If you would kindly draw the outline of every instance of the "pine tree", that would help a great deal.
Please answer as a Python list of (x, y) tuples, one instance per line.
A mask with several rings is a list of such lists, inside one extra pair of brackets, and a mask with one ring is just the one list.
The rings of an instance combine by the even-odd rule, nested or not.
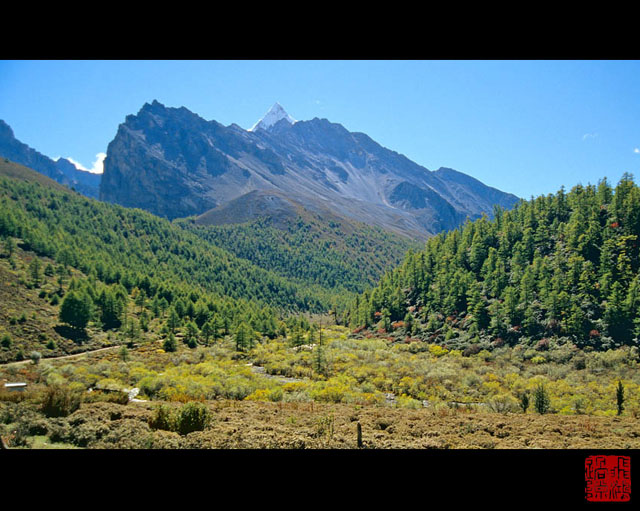
[(211, 330), (214, 342), (218, 339), (220, 338), (220, 327), (221, 327), (219, 318), (217, 314), (214, 314), (211, 320), (210, 319), (211, 326)]
[(238, 326), (235, 332), (234, 338), (235, 338), (236, 351), (244, 351), (252, 345), (251, 332), (249, 328), (245, 322), (241, 322)]
[(631, 322), (624, 303), (626, 297), (621, 283), (616, 280), (611, 287), (611, 292), (608, 298), (604, 315), (604, 319), (607, 331), (612, 338), (617, 341), (626, 344), (630, 342), (631, 336)]
[(181, 320), (179, 315), (175, 308), (172, 307), (169, 313), (169, 316), (166, 323), (171, 332), (175, 333), (176, 329), (181, 325)]
[[(314, 349), (313, 360), (313, 369), (319, 374), (326, 376), (327, 370), (326, 360), (325, 355), (325, 350), (324, 343), (322, 337), (321, 328), (319, 334), (319, 338)], [(312, 330), (311, 337), (312, 342), (314, 334)]]
[(624, 393), (624, 388), (621, 381), (619, 379), (616, 391), (617, 405), (617, 415), (621, 415), (624, 409), (624, 402), (625, 398)]
[(128, 346), (133, 346), (134, 341), (140, 337), (140, 329), (139, 322), (134, 318), (130, 318), (126, 323), (125, 335), (129, 338)]
[(122, 325), (127, 300), (126, 296), (120, 293), (116, 290), (112, 288), (105, 288), (98, 296), (96, 302), (98, 309), (98, 316), (102, 324), (103, 330), (118, 328)]
[(15, 251), (16, 247), (16, 246), (15, 242), (11, 236), (7, 237), (4, 243), (4, 247), (5, 253), (7, 258), (11, 259)]
[(214, 330), (211, 319), (203, 324), (201, 331), (201, 334), (204, 339), (205, 345), (209, 347), (209, 342), (210, 338), (214, 335)]
[(300, 329), (299, 325), (295, 325), (291, 331), (289, 335), (289, 343), (292, 347), (301, 346), (304, 342), (301, 329)]
[(31, 276), (31, 285), (36, 288), (39, 287), (42, 281), (42, 274), (41, 276), (42, 267), (41, 263), (38, 257), (34, 257), (28, 267), (30, 278)]
[(175, 352), (177, 349), (178, 344), (174, 335), (171, 331), (168, 336), (165, 340), (163, 344), (163, 349), (167, 352)]
[(543, 384), (541, 382), (537, 387), (535, 392), (534, 399), (534, 404), (536, 411), (540, 414), (545, 414), (549, 410), (550, 406), (550, 402), (548, 394)]
[(91, 309), (92, 305), (90, 297), (86, 293), (71, 291), (65, 295), (60, 308), (59, 319), (64, 323), (66, 323), (77, 329), (84, 329), (91, 318), (92, 313)]
[(186, 324), (185, 335), (185, 342), (191, 347), (195, 347), (197, 344), (197, 339), (200, 332), (197, 326), (194, 321), (190, 321)]
[(142, 312), (143, 307), (145, 306), (146, 300), (146, 294), (144, 290), (145, 289), (140, 289), (135, 297), (134, 301), (135, 305), (139, 307), (139, 312)]

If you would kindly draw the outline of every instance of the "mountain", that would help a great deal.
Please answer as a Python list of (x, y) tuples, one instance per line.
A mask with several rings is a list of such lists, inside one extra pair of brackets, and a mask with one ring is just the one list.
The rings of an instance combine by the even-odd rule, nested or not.
[(258, 129), (263, 129), (267, 130), (273, 126), (278, 122), (283, 119), (290, 124), (294, 124), (296, 122), (284, 109), (277, 101), (265, 115), (264, 117), (254, 124), (254, 126), (248, 131), (255, 131)]
[(144, 105), (137, 114), (127, 116), (107, 150), (100, 190), (100, 199), (130, 207), (137, 207), (171, 219), (202, 214), (255, 191), (278, 193), (294, 200), (309, 211), (320, 213), (329, 209), (335, 216), (354, 220), (420, 239), (460, 225), (467, 217), (478, 218), (484, 213), (491, 215), (495, 204), (508, 209), (518, 201), (517, 197), (489, 187), (470, 177), (450, 169), (431, 171), (380, 145), (363, 133), (350, 132), (340, 124), (317, 118), (307, 121), (295, 121), (278, 103), (248, 131), (235, 124), (226, 127), (214, 120), (208, 121), (185, 108), (171, 108), (154, 101)]
[(352, 327), (378, 328), (390, 333), (398, 327), (403, 336), (410, 334), (451, 349), (492, 349), (507, 344), (523, 344), (532, 348), (531, 355), (559, 346), (604, 350), (624, 346), (638, 346), (640, 341), (640, 254), (637, 241), (640, 237), (640, 189), (626, 173), (614, 189), (605, 179), (597, 185), (577, 185), (568, 194), (562, 189), (556, 193), (521, 202), (513, 210), (498, 212), (493, 221), (483, 218), (428, 240), (423, 250), (409, 252), (401, 266), (384, 275), (376, 288), (359, 297), (351, 307), (349, 316)]
[(190, 231), (206, 241), (256, 265), (293, 280), (322, 286), (336, 293), (340, 290), (358, 293), (376, 284), (385, 272), (398, 265), (408, 250), (421, 248), (422, 244), (407, 237), (392, 233), (377, 227), (338, 217), (328, 210), (318, 213), (311, 212), (295, 201), (278, 192), (254, 191), (194, 218), (176, 220), (172, 222)]
[[(214, 245), (170, 222), (147, 212), (85, 198), (32, 170), (2, 159), (0, 165), (0, 238), (13, 237), (21, 248), (81, 271), (86, 275), (94, 273), (98, 280), (108, 284), (120, 283), (130, 291), (134, 287), (144, 288), (148, 296), (161, 292), (170, 303), (179, 293), (215, 296), (222, 300), (260, 302), (260, 305), (289, 310), (327, 310), (332, 291), (308, 282), (295, 282), (275, 272), (261, 268)], [(239, 308), (246, 307), (246, 302), (237, 302)], [(0, 255), (4, 254), (4, 248), (0, 248)]]
[(16, 139), (10, 126), (4, 121), (0, 119), (0, 156), (41, 173), (59, 183), (76, 190), (84, 195), (94, 198), (98, 197), (101, 176), (99, 175), (77, 169), (73, 163), (66, 159), (60, 158), (55, 161)]
[(101, 178), (101, 174), (93, 173), (79, 169), (69, 160), (64, 158), (60, 158), (55, 161), (56, 166), (64, 175), (68, 180), (68, 186), (72, 187), (84, 195), (93, 198), (98, 198)]
[[(42, 174), (2, 158), (0, 162), (0, 259), (3, 253), (2, 240), (7, 236), (14, 236), (22, 248), (74, 267), (88, 275), (94, 273), (98, 279), (110, 284), (119, 282), (128, 289), (143, 286), (149, 293), (148, 279), (157, 287), (177, 287), (198, 293), (204, 291), (235, 300), (250, 300), (281, 311), (325, 312), (331, 309), (340, 315), (351, 298), (377, 282), (384, 273), (399, 263), (406, 251), (419, 245), (410, 239), (353, 221), (348, 222), (335, 217), (319, 217), (281, 196), (281, 202), (292, 208), (291, 215), (277, 215), (273, 220), (265, 215), (246, 223), (230, 225), (210, 225), (206, 217), (167, 221), (148, 212), (85, 198)], [(268, 203), (273, 196), (267, 194)]]

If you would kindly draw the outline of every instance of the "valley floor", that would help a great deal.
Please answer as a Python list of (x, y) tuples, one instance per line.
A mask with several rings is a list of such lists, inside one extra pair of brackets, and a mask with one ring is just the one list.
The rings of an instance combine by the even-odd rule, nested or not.
[(14, 421), (4, 426), (3, 436), (9, 447), (44, 449), (53, 448), (81, 448), (228, 449), (358, 449), (358, 422), (361, 426), (362, 449), (640, 449), (640, 425), (633, 417), (608, 417), (489, 413), (462, 409), (440, 410), (391, 408), (372, 405), (359, 407), (345, 404), (251, 402), (247, 401), (222, 400), (205, 403), (211, 414), (212, 422), (203, 430), (186, 434), (150, 428), (149, 422), (157, 403), (84, 403), (77, 411), (65, 418), (47, 419), (18, 404), (3, 403), (3, 413)]

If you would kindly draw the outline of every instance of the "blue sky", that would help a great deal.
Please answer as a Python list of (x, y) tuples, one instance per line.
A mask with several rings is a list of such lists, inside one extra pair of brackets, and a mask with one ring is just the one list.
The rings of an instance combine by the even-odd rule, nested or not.
[(429, 169), (448, 167), (464, 172), (489, 185), (525, 198), (557, 191), (560, 186), (593, 183), (606, 176), (614, 185), (624, 172), (632, 172), (640, 183), (640, 61), (230, 61), (0, 61), (0, 117), (12, 127), (17, 138), (49, 157), (68, 157), (91, 169), (99, 153), (104, 153), (126, 115), (138, 112), (142, 105), (155, 99), (168, 106), (185, 107), (207, 119), (249, 128), (277, 101), (298, 121), (324, 117), (353, 131), (364, 132), (385, 147), (397, 151)]

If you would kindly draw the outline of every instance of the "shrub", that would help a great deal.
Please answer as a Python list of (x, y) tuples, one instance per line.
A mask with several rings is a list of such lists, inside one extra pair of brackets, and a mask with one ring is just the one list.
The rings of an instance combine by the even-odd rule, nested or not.
[(67, 416), (75, 411), (80, 407), (81, 399), (79, 392), (71, 390), (67, 385), (56, 384), (48, 386), (44, 392), (44, 397), (41, 406), (41, 411), (48, 417), (62, 417)]
[(196, 431), (204, 430), (211, 421), (211, 415), (207, 407), (203, 403), (193, 402), (193, 401), (185, 404), (178, 413), (176, 419), (176, 425), (177, 431), (181, 434), (187, 434)]
[(7, 349), (11, 347), (12, 342), (11, 338), (9, 334), (4, 334), (2, 337), (1, 341), (0, 339), (0, 344), (3, 348), (7, 348)]
[(3, 389), (5, 388), (0, 387), (0, 402), (7, 402), (18, 403), (23, 401), (27, 399), (29, 395), (28, 391), (19, 392), (8, 390)]
[(30, 357), (34, 364), (37, 365), (42, 357), (42, 354), (39, 352), (37, 351), (33, 351), (30, 353)]
[(545, 351), (549, 349), (549, 339), (545, 338), (544, 338), (539, 341), (538, 342), (535, 349), (539, 351)]
[(473, 344), (464, 349), (464, 350), (462, 354), (464, 357), (468, 357), (472, 355), (478, 354), (481, 350), (481, 347), (477, 344)]
[(129, 400), (127, 392), (104, 392), (100, 390), (95, 390), (83, 397), (83, 402), (100, 402), (115, 403), (124, 405), (128, 404)]
[(487, 404), (490, 410), (495, 413), (500, 413), (504, 414), (516, 411), (518, 407), (518, 403), (511, 395), (505, 394), (500, 394), (491, 399)]
[(429, 345), (429, 351), (431, 355), (436, 357), (440, 357), (448, 353), (448, 350), (440, 345), (432, 344), (433, 345)]
[(148, 425), (153, 429), (157, 430), (174, 431), (175, 429), (175, 417), (170, 407), (163, 404), (156, 408), (153, 414), (149, 420)]
[(419, 409), (423, 408), (422, 402), (404, 394), (398, 396), (395, 403), (396, 407), (401, 408), (415, 409)]
[(584, 370), (586, 367), (586, 358), (583, 354), (579, 354), (573, 358), (572, 362), (574, 369), (579, 370)]

